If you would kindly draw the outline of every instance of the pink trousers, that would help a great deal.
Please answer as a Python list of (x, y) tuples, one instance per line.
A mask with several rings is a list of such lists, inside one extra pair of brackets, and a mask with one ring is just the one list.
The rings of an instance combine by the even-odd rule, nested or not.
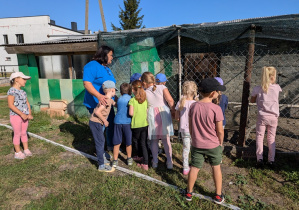
[[(166, 139), (161, 139), (163, 144), (164, 150), (167, 158), (167, 162), (168, 164), (172, 163), (172, 149), (171, 145), (170, 138), (168, 135)], [(158, 151), (159, 147), (158, 144), (159, 140), (155, 139), (151, 140), (151, 150), (153, 158), (153, 162), (156, 163), (158, 163)]]
[(28, 124), (28, 120), (24, 120), (18, 115), (10, 115), (10, 122), (12, 126), (14, 133), (13, 140), (13, 144), (16, 145), (20, 145), (20, 138), (22, 142), (28, 142), (27, 132)]
[(262, 159), (263, 159), (263, 143), (265, 131), (267, 128), (267, 139), (269, 151), (268, 156), (268, 161), (273, 161), (274, 163), (275, 155), (275, 149), (276, 149), (275, 145), (275, 141), (276, 131), (278, 123), (278, 118), (274, 116), (258, 116), (258, 118), (256, 124), (256, 150), (257, 160)]

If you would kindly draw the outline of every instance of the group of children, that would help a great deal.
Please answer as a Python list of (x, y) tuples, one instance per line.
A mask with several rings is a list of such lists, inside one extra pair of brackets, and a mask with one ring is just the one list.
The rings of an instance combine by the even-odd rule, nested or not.
[[(149, 168), (149, 153), (153, 154), (151, 165), (154, 169), (158, 167), (158, 160), (159, 140), (162, 141), (166, 157), (167, 157), (166, 166), (169, 170), (173, 168), (172, 151), (170, 136), (174, 135), (172, 117), (179, 121), (179, 130), (183, 143), (183, 174), (188, 176), (188, 182), (185, 196), (187, 201), (191, 201), (193, 189), (199, 171), (203, 164), (205, 157), (209, 159), (212, 168), (216, 191), (214, 202), (220, 204), (225, 200), (222, 191), (222, 175), (220, 165), (222, 159), (225, 119), (224, 112), (228, 103), (227, 97), (220, 92), (227, 90), (220, 77), (203, 79), (199, 85), (199, 90), (202, 96), (198, 97), (198, 87), (194, 81), (185, 81), (182, 88), (183, 94), (180, 101), (175, 105), (173, 98), (165, 85), (167, 78), (163, 73), (155, 76), (149, 72), (133, 74), (130, 80), (130, 84), (124, 83), (120, 85), (121, 97), (114, 101), (113, 98), (118, 90), (113, 81), (107, 80), (102, 85), (106, 99), (106, 104), (99, 103), (91, 115), (89, 125), (94, 138), (99, 166), (98, 170), (104, 172), (113, 172), (118, 164), (119, 149), (123, 139), (125, 140), (128, 165), (132, 165), (134, 161), (138, 162), (137, 166), (145, 170)], [(252, 92), (251, 102), (257, 102), (258, 114), (256, 132), (257, 160), (258, 164), (263, 164), (263, 140), (266, 127), (268, 132), (267, 138), (269, 147), (268, 163), (273, 165), (275, 154), (275, 136), (279, 113), (278, 95), (281, 90), (280, 86), (276, 83), (276, 69), (272, 67), (263, 67), (261, 85), (254, 88)], [(14, 131), (13, 141), (16, 159), (23, 159), (32, 154), (28, 148), (27, 130), (28, 120), (33, 119), (29, 103), (25, 91), (21, 90), (29, 78), (19, 71), (10, 75), (11, 87), (8, 92), (8, 103), (10, 110), (10, 121)], [(104, 129), (110, 125), (107, 119), (112, 105), (117, 106), (117, 113), (114, 120), (113, 153), (113, 159), (110, 164), (104, 156), (104, 148), (105, 142)], [(23, 144), (24, 154), (20, 149), (20, 138)], [(191, 167), (189, 167), (189, 153), (191, 149)]]

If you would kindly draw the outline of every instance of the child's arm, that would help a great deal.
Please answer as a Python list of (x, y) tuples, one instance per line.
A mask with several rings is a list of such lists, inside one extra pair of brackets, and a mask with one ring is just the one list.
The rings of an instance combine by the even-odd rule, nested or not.
[(134, 114), (134, 107), (131, 105), (129, 105), (129, 114), (132, 118)]
[(173, 118), (175, 114), (175, 104), (173, 99), (170, 93), (169, 92), (168, 88), (165, 88), (163, 91), (163, 96), (164, 98), (167, 102), (170, 108), (171, 113), (172, 117)]
[(189, 132), (191, 136), (192, 130), (191, 121), (191, 117), (189, 117)]
[(216, 124), (216, 128), (217, 136), (219, 140), (219, 142), (221, 146), (223, 145), (224, 133), (223, 125), (223, 121), (217, 121)]
[(176, 110), (175, 115), (175, 120), (179, 121), (180, 119), (180, 111), (178, 110)]
[(169, 92), (168, 88), (165, 88), (163, 91), (163, 95), (169, 106), (171, 110), (174, 110), (175, 107), (173, 106), (175, 105), (174, 102), (174, 101), (170, 93)]
[(28, 108), (29, 112), (28, 119), (30, 120), (34, 119), (33, 118), (31, 111), (30, 103), (29, 102), (27, 98), (27, 103), (26, 101)]
[(105, 106), (104, 105), (100, 105), (100, 107), (95, 110), (95, 115), (104, 123), (105, 127), (108, 127), (109, 123), (105, 117), (103, 116), (101, 112), (105, 109)]
[(257, 96), (251, 96), (250, 102), (253, 103), (257, 102), (256, 101)]
[(14, 98), (16, 98), (12, 95), (8, 95), (8, 107), (14, 112), (20, 116), (23, 120), (27, 120), (28, 119), (28, 115), (25, 114), (18, 109), (14, 104)]

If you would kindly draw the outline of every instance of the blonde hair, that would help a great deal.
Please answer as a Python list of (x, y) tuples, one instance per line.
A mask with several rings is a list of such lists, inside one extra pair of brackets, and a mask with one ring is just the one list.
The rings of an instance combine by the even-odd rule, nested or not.
[(269, 66), (271, 67), (265, 67), (267, 66), (263, 67), (262, 72), (262, 77), (261, 86), (264, 92), (267, 93), (268, 91), (269, 86), (271, 82), (271, 77), (275, 77), (276, 76), (276, 72), (277, 72), (275, 67)]
[(146, 94), (142, 86), (142, 82), (140, 80), (137, 80), (133, 81), (131, 85), (132, 85), (132, 89), (136, 92), (135, 97), (135, 99), (139, 102), (137, 103), (142, 104), (146, 99)]
[(152, 90), (154, 91), (156, 90), (155, 79), (154, 75), (150, 72), (144, 72), (141, 77), (141, 81), (145, 83), (149, 84), (153, 83), (153, 87), (154, 86)]
[(185, 81), (183, 84), (182, 90), (183, 94), (183, 98), (180, 100), (179, 111), (182, 111), (185, 105), (185, 104), (187, 97), (191, 97), (195, 100), (197, 101), (198, 100), (197, 95), (198, 88), (197, 87), (196, 83), (193, 81)]

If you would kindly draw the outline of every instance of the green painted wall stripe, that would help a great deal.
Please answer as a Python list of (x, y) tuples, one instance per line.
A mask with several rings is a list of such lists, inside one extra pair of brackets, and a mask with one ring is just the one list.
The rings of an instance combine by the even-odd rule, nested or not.
[(61, 93), (59, 79), (48, 79), (48, 83), (49, 89), (50, 100), (54, 100), (61, 99)]
[(73, 102), (74, 110), (74, 114), (81, 116), (86, 115), (84, 116), (88, 116), (88, 112), (86, 108), (83, 104), (84, 97), (85, 93), (85, 89), (82, 80), (72, 80), (73, 84), (73, 96), (74, 100)]
[(24, 73), (26, 75), (31, 76), (31, 79), (26, 82), (26, 86), (24, 88), (25, 92), (26, 90), (28, 100), (31, 105), (35, 105), (39, 103), (40, 101), (39, 83), (38, 80), (39, 76), (38, 75), (38, 70), (35, 56), (31, 54), (27, 55), (17, 54), (19, 66), (19, 71)]
[[(28, 101), (29, 101), (30, 105), (33, 105), (34, 103), (31, 90), (31, 80), (27, 80), (25, 87), (21, 89), (23, 89), (26, 92)], [(27, 65), (21, 65), (23, 66), (19, 66), (19, 71), (24, 73), (25, 75), (29, 75), (29, 70)]]
[(48, 79), (39, 79), (39, 85), (40, 93), (41, 103), (44, 104), (49, 104), (50, 97), (49, 92)]
[(174, 64), (170, 61), (166, 62), (168, 63), (165, 62), (164, 64), (165, 74), (167, 77), (172, 76), (172, 64)]
[(28, 58), (27, 54), (17, 54), (18, 62), (18, 64), (19, 66), (28, 65)]

